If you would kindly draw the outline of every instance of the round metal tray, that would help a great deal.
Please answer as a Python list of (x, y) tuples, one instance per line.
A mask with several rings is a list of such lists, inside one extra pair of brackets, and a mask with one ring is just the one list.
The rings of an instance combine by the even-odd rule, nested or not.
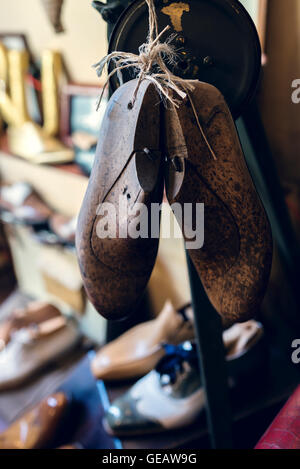
[[(261, 62), (261, 50), (258, 35), (253, 21), (243, 6), (236, 0), (191, 0), (185, 1), (163, 0), (155, 0), (159, 28), (159, 32), (168, 24), (172, 28), (162, 37), (162, 41), (173, 33), (177, 34), (174, 44), (179, 50), (180, 61), (172, 70), (176, 75), (188, 79), (198, 79), (216, 86), (223, 94), (234, 117), (239, 117), (243, 110), (255, 93), (260, 74)], [(111, 35), (109, 46), (109, 52), (116, 51), (123, 51), (137, 53), (140, 45), (146, 41), (148, 29), (148, 9), (144, 0), (135, 0), (121, 15)], [(110, 80), (113, 91), (118, 87), (118, 81), (116, 75)], [(124, 81), (134, 78), (133, 72), (123, 73)]]

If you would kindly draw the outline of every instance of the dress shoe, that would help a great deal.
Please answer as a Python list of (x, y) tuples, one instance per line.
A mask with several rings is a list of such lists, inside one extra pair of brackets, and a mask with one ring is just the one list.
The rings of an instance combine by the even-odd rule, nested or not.
[(77, 217), (72, 218), (58, 213), (53, 213), (50, 217), (47, 224), (41, 228), (39, 227), (34, 227), (33, 234), (34, 238), (41, 244), (53, 246), (63, 246), (71, 248), (75, 248), (75, 236), (77, 221)]
[(58, 316), (37, 324), (32, 324), (17, 330), (12, 334), (9, 342), (0, 352), (0, 391), (15, 388), (21, 385), (34, 375), (52, 363), (54, 363), (72, 351), (80, 341), (81, 336), (76, 323), (73, 319), (67, 319), (62, 316)]
[(51, 216), (49, 220), (49, 226), (53, 234), (56, 235), (58, 243), (62, 244), (75, 245), (75, 236), (77, 221), (76, 217), (72, 218), (56, 213)]
[(176, 311), (170, 301), (167, 301), (163, 309), (156, 319), (135, 326), (117, 339), (100, 349), (91, 363), (91, 368), (94, 375), (97, 379), (108, 380), (115, 380), (130, 379), (142, 376), (151, 371), (165, 354), (165, 349), (162, 344), (170, 344), (177, 345), (183, 342), (194, 338), (193, 318), (191, 305)]
[[(95, 160), (87, 191), (81, 209), (77, 227), (76, 240), (77, 253), (84, 284), (88, 297), (101, 315), (108, 319), (122, 319), (132, 313), (147, 284), (155, 262), (159, 240), (150, 236), (146, 238), (126, 236), (134, 229), (141, 202), (148, 208), (153, 203), (161, 204), (163, 193), (163, 178), (161, 173), (160, 132), (160, 100), (153, 84), (146, 80), (141, 83), (134, 106), (129, 102), (138, 81), (132, 80), (121, 86), (112, 96), (107, 106), (100, 133)], [(105, 235), (99, 233), (101, 224), (105, 231)], [(151, 220), (148, 219), (149, 228), (148, 233), (151, 229)], [(131, 213), (125, 214), (123, 208)]]
[(239, 323), (234, 325), (230, 328), (223, 332), (223, 339), (226, 352), (227, 370), (229, 375), (234, 383), (246, 389), (251, 385), (255, 392), (255, 387), (261, 388), (263, 378), (268, 375), (269, 366), (268, 359), (269, 355), (262, 324), (254, 320), (251, 320), (244, 323)]
[(34, 164), (60, 164), (70, 162), (74, 160), (74, 150), (66, 147), (62, 142), (55, 138), (48, 135), (47, 132), (36, 123), (27, 121), (20, 125), (16, 126), (8, 126), (7, 133), (8, 143), (9, 149), (12, 154), (17, 155)]
[[(165, 344), (178, 345), (188, 340), (194, 340), (193, 312), (190, 304), (176, 311), (169, 300), (157, 318), (134, 327), (115, 340), (101, 348), (91, 362), (91, 370), (96, 379), (111, 381), (133, 379), (144, 375), (151, 371), (165, 354)], [(244, 323), (235, 325), (223, 332), (223, 340), (228, 362), (237, 362), (237, 358), (241, 357), (257, 344), (263, 336), (263, 325), (253, 320)]]
[(14, 310), (8, 318), (0, 323), (0, 342), (6, 345), (9, 341), (12, 334), (16, 331), (28, 326), (33, 326), (53, 318), (61, 316), (60, 312), (55, 306), (45, 302), (39, 301), (35, 301), (30, 303), (24, 308), (18, 308)]
[(60, 423), (68, 405), (68, 398), (61, 392), (53, 394), (46, 398), (31, 410), (15, 422), (4, 432), (0, 436), (0, 449), (38, 449), (43, 448), (49, 444), (54, 437), (57, 428)]
[(226, 355), (228, 360), (235, 359), (248, 351), (253, 347), (260, 341), (264, 334), (264, 332), (262, 324), (253, 320), (242, 323), (236, 324), (223, 332), (223, 339), (226, 351)]
[(9, 186), (5, 185), (0, 188), (0, 203), (1, 217), (4, 221), (9, 222), (22, 223), (30, 225), (45, 225), (52, 212), (51, 210), (34, 189), (27, 182), (20, 182)]
[[(199, 416), (204, 408), (205, 402), (204, 390), (201, 381), (201, 375), (198, 362), (195, 344), (186, 342), (178, 346), (170, 345), (164, 345), (164, 355), (153, 370), (134, 384), (129, 391), (114, 401), (107, 412), (104, 421), (104, 427), (108, 433), (118, 436), (128, 436), (159, 432), (186, 426), (193, 423)], [(223, 334), (223, 339), (225, 347), (230, 387), (235, 385), (241, 367), (248, 367), (247, 372), (255, 377), (255, 363), (258, 368), (260, 362), (263, 358), (260, 352), (254, 358), (252, 351), (261, 340), (263, 335), (263, 327), (255, 321), (249, 321), (248, 323), (235, 325)], [(241, 360), (246, 356), (251, 358)]]
[(165, 111), (166, 149), (168, 162), (166, 166), (166, 190), (169, 204), (178, 203), (184, 208), (184, 203), (191, 203), (194, 211), (190, 221), (182, 229), (186, 241), (190, 241), (187, 236), (188, 231), (195, 228), (195, 207), (197, 203), (204, 203), (205, 211), (204, 246), (200, 249), (188, 248), (189, 254), (200, 277), (210, 301), (223, 318), (225, 328), (236, 322), (243, 322), (255, 316), (265, 293), (269, 277), (272, 257), (272, 238), (268, 220), (246, 165), (235, 126), (226, 102), (220, 92), (213, 86), (193, 80), (194, 91), (188, 93), (187, 99), (175, 110)]
[(108, 433), (118, 436), (126, 436), (160, 432), (186, 426), (194, 422), (204, 408), (205, 402), (205, 396), (200, 377), (195, 346), (187, 342), (183, 346), (166, 346), (166, 355), (158, 364), (156, 370), (153, 370), (140, 380), (124, 395), (112, 403), (105, 416), (104, 427)]

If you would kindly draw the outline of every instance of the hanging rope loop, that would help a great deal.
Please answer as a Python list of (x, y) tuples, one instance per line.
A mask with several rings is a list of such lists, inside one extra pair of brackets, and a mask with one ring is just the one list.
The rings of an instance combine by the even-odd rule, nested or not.
[(146, 0), (149, 12), (149, 29), (147, 41), (139, 47), (139, 54), (118, 51), (110, 53), (94, 66), (100, 78), (106, 66), (109, 70), (112, 61), (114, 66), (113, 70), (109, 73), (98, 102), (99, 107), (106, 87), (111, 77), (116, 74), (120, 85), (123, 84), (122, 71), (126, 69), (132, 69), (136, 71), (138, 81), (131, 100), (131, 105), (134, 106), (136, 98), (141, 82), (145, 79), (150, 80), (156, 87), (163, 100), (178, 108), (181, 100), (185, 98), (188, 90), (193, 91), (193, 85), (185, 80), (172, 74), (167, 65), (175, 66), (179, 59), (178, 54), (175, 48), (171, 43), (177, 35), (171, 34), (164, 42), (160, 42), (161, 38), (171, 28), (167, 25), (159, 34), (158, 31), (157, 17), (153, 0)]
[(147, 41), (139, 47), (139, 54), (116, 51), (109, 54), (94, 66), (99, 77), (101, 76), (105, 68), (109, 70), (111, 62), (113, 62), (114, 68), (108, 75), (98, 102), (97, 109), (99, 108), (106, 88), (111, 77), (116, 74), (120, 85), (124, 84), (123, 83), (122, 71), (128, 69), (136, 70), (137, 76), (137, 83), (131, 99), (128, 104), (128, 109), (133, 109), (140, 85), (143, 80), (148, 80), (153, 83), (165, 104), (169, 103), (173, 109), (178, 107), (187, 96), (191, 104), (199, 130), (213, 158), (217, 158), (207, 139), (196, 112), (195, 106), (188, 92), (195, 90), (192, 82), (176, 76), (169, 70), (168, 65), (175, 66), (179, 60), (178, 54), (172, 42), (176, 36), (175, 34), (170, 35), (164, 42), (160, 42), (161, 38), (171, 27), (167, 26), (158, 34), (158, 28), (157, 17), (154, 4), (154, 0), (145, 0), (148, 6), (149, 16), (149, 28)]

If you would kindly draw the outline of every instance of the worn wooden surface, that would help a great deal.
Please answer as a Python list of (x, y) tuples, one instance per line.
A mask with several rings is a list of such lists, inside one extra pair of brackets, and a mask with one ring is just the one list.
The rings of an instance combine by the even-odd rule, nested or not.
[[(180, 106), (176, 113), (171, 110), (166, 115), (167, 153), (170, 159), (176, 156), (181, 160), (182, 172), (176, 172), (170, 164), (167, 175), (168, 181), (167, 194), (169, 202), (192, 203), (194, 208), (197, 203), (205, 203), (204, 227), (204, 245), (202, 249), (189, 249), (189, 254), (197, 270), (206, 291), (215, 309), (222, 315), (225, 326), (252, 318), (257, 313), (268, 283), (272, 258), (272, 238), (269, 223), (262, 204), (256, 191), (244, 159), (236, 129), (229, 110), (220, 92), (210, 85), (194, 81), (195, 88), (186, 103)], [(214, 153), (210, 151), (197, 125), (196, 115)], [(195, 221), (195, 214), (193, 214), (193, 229)], [(182, 181), (177, 182), (178, 176)], [(191, 229), (192, 222), (187, 228)]]

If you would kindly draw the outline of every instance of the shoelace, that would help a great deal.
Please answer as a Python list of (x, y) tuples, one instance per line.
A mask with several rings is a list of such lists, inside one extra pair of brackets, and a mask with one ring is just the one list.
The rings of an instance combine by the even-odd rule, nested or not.
[(186, 313), (186, 310), (192, 307), (191, 303), (188, 303), (186, 304), (181, 308), (176, 311), (182, 316), (182, 317), (184, 321), (184, 322), (188, 322), (189, 320), (189, 319)]
[(171, 384), (175, 384), (178, 374), (178, 373), (182, 373), (184, 369), (183, 364), (187, 363), (193, 367), (198, 367), (198, 359), (197, 352), (195, 344), (189, 344), (188, 348), (185, 343), (178, 346), (166, 344), (162, 344), (165, 351), (165, 356), (160, 360), (155, 369), (157, 373), (161, 376), (168, 376)]

